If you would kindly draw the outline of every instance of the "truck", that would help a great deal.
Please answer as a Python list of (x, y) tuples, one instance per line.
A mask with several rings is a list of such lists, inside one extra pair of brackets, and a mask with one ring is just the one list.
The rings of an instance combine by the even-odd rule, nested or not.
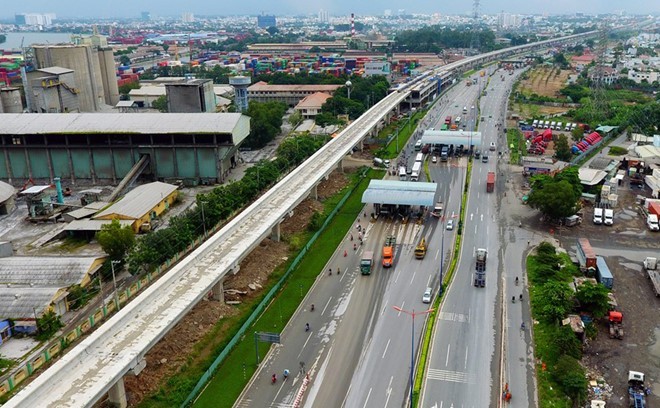
[(597, 275), (596, 275), (598, 282), (609, 289), (613, 289), (613, 276), (604, 258), (600, 256), (596, 256), (596, 260), (597, 270), (596, 268)]
[(594, 208), (593, 223), (599, 225), (603, 223), (603, 209), (601, 208)]
[(604, 211), (604, 224), (609, 226), (613, 225), (613, 218), (614, 216), (613, 209), (607, 208)]
[(437, 218), (440, 218), (442, 214), (443, 208), (443, 202), (441, 201), (436, 202), (436, 203), (432, 212), (431, 215)]
[(596, 254), (587, 238), (578, 238), (577, 243), (577, 257), (580, 269), (583, 272), (590, 269), (595, 270), (597, 266)]
[(452, 116), (447, 116), (444, 121), (444, 123), (448, 125), (452, 123)]
[(422, 238), (418, 245), (416, 247), (414, 253), (416, 259), (423, 259), (425, 256), (427, 249), (425, 238)]
[(563, 222), (564, 225), (570, 227), (575, 226), (581, 224), (582, 220), (583, 219), (579, 216), (577, 215), (573, 215), (569, 217), (564, 217)]
[(623, 339), (624, 334), (622, 321), (623, 317), (622, 313), (617, 311), (610, 311), (608, 316), (609, 324), (609, 335), (611, 339)]
[(472, 83), (471, 79), (467, 79), (466, 82), (466, 86), (471, 86), (472, 84)]
[(396, 245), (396, 240), (395, 236), (389, 235), (386, 239), (383, 249), (383, 254), (382, 267), (388, 268), (393, 265), (394, 251), (395, 243)]
[(656, 297), (660, 297), (660, 271), (658, 271), (658, 259), (655, 257), (647, 257), (643, 263), (645, 269), (648, 277), (651, 282)]
[(493, 172), (488, 172), (487, 176), (486, 191), (490, 193), (494, 191), (495, 183), (495, 173)]
[(360, 262), (360, 270), (362, 275), (370, 275), (374, 263), (373, 258), (374, 258), (373, 251), (364, 251)]
[(646, 391), (644, 381), (645, 381), (645, 377), (644, 373), (633, 371), (629, 371), (628, 378), (629, 407), (640, 408), (646, 408)]
[(421, 162), (415, 162), (412, 169), (412, 173), (410, 179), (412, 181), (417, 181), (419, 180), (419, 176), (421, 172), (422, 164)]
[(660, 226), (659, 222), (658, 215), (651, 211), (660, 211), (657, 205), (650, 205), (654, 203), (645, 203), (645, 205), (639, 205), (639, 213), (645, 218), (647, 227), (651, 231), (660, 231)]
[(447, 146), (443, 146), (441, 149), (440, 158), (441, 162), (446, 162), (448, 159), (448, 148)]
[(478, 248), (476, 251), (476, 262), (474, 278), (474, 287), (484, 287), (486, 278), (485, 277), (486, 264), (487, 256), (487, 250), (483, 248)]

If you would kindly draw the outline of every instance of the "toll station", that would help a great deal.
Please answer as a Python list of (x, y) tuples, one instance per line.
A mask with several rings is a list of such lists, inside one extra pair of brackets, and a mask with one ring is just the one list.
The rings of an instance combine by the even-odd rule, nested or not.
[(374, 204), (374, 211), (371, 215), (373, 219), (382, 216), (390, 218), (395, 218), (399, 217), (405, 220), (411, 216), (419, 216), (423, 215), (427, 208), (431, 208), (434, 204), (437, 187), (437, 183), (423, 182), (415, 182), (392, 180), (371, 180), (369, 185), (363, 194), (362, 199), (363, 204)]

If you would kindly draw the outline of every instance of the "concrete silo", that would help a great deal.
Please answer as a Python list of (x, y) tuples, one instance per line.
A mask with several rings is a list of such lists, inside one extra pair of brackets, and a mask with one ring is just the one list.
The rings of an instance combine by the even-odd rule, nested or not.
[(0, 89), (0, 113), (23, 113), (23, 107), (20, 90), (15, 87), (4, 87)]

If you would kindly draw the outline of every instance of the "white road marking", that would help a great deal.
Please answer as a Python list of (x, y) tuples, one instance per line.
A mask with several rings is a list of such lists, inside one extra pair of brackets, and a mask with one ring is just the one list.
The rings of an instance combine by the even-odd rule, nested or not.
[(397, 283), (399, 275), (400, 275), (400, 270), (398, 270), (396, 276), (395, 275), (395, 279), (394, 283)]
[(467, 367), (468, 354), (469, 346), (466, 346), (465, 358), (464, 365), (464, 369), (468, 368)]
[(483, 218), (484, 214), (481, 214), (480, 222), (481, 221), (483, 221)]
[(437, 260), (440, 253), (440, 249), (438, 249), (435, 256), (435, 260)]
[(389, 302), (389, 299), (387, 299), (384, 303), (383, 310), (382, 308), (381, 315), (383, 315), (386, 309)]
[(431, 280), (433, 276), (434, 275), (430, 275), (427, 280), (427, 287), (429, 287), (431, 282)]
[(414, 271), (411, 278), (410, 284), (412, 285), (413, 282), (415, 277), (416, 271)]
[(372, 391), (372, 389), (371, 387), (366, 398), (365, 403), (364, 402), (363, 408), (366, 408), (368, 406), (368, 402), (370, 395)]
[(382, 358), (385, 358), (386, 353), (388, 349), (391, 339), (388, 339), (388, 341), (385, 348), (383, 353)]
[(347, 391), (343, 401), (342, 402), (341, 407), (344, 407), (346, 403), (346, 400), (349, 394), (352, 387), (351, 383), (350, 385), (349, 383), (349, 387)]
[(471, 384), (475, 382), (474, 375), (469, 374), (471, 373), (434, 369), (429, 369), (427, 374), (427, 378), (435, 380)]
[(400, 311), (403, 310), (405, 304), (405, 300), (400, 307), (401, 310), (398, 312), (398, 316), (400, 316), (402, 312)]
[(475, 214), (471, 213), (470, 216), (470, 221), (474, 220), (473, 219), (473, 215)]
[(448, 366), (448, 362), (450, 353), (450, 344), (448, 344), (447, 351), (446, 360), (446, 364), (444, 365)]
[(330, 303), (333, 298), (332, 295), (328, 300), (326, 304), (321, 313), (321, 315), (325, 314), (325, 312), (328, 307)]
[(393, 376), (392, 375), (386, 391), (387, 397), (385, 404), (385, 407), (387, 407), (388, 403), (392, 393), (392, 389), (391, 385), (393, 380)]
[(308, 337), (302, 347), (300, 352), (297, 357), (299, 359), (301, 355), (304, 350), (305, 346), (306, 346), (310, 339), (313, 334), (313, 331), (310, 330)]

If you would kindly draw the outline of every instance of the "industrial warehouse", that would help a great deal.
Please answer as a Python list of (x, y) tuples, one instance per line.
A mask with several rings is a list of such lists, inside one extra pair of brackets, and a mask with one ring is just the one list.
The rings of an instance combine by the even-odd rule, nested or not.
[(153, 180), (178, 181), (188, 185), (207, 184), (223, 182), (228, 171), (236, 165), (238, 148), (249, 133), (249, 117), (236, 113), (141, 114), (135, 115), (116, 113), (25, 114), (5, 114), (0, 125), (0, 178), (14, 184), (32, 180), (50, 181), (57, 177), (75, 184), (80, 181), (95, 183), (108, 182), (115, 184), (127, 176), (137, 178), (140, 173)]

